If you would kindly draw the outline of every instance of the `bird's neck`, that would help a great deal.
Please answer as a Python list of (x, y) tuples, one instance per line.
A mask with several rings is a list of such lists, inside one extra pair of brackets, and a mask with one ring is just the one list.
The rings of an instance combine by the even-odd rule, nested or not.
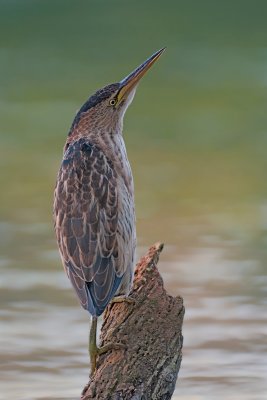
[(106, 132), (97, 136), (93, 138), (88, 138), (89, 141), (92, 140), (94, 144), (95, 144), (102, 150), (105, 155), (113, 164), (118, 171), (124, 171), (124, 173), (128, 175), (131, 174), (125, 145), (124, 140), (122, 135), (122, 131), (116, 132)]
[(80, 118), (75, 118), (70, 130), (67, 140), (66, 144), (70, 144), (82, 138), (86, 139), (90, 142), (100, 146), (102, 148), (111, 147), (113, 141), (115, 144), (117, 140), (116, 136), (122, 136), (123, 124), (123, 117), (119, 118), (116, 114), (113, 118), (105, 114), (100, 117), (97, 113), (85, 113), (78, 117)]

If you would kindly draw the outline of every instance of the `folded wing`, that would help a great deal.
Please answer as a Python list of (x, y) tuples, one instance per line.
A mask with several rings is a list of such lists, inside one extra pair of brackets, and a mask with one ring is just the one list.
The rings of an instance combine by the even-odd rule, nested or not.
[(100, 315), (116, 292), (120, 284), (127, 267), (127, 263), (120, 244), (123, 240), (123, 233), (118, 225), (119, 205), (117, 179), (116, 173), (111, 162), (98, 147), (82, 139), (70, 145), (65, 154), (59, 173), (55, 191), (54, 208), (55, 228), (61, 256), (67, 273), (83, 307), (93, 315)]

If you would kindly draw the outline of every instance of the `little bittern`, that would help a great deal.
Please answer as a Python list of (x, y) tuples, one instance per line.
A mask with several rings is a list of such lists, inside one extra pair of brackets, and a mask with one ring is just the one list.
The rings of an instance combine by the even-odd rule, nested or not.
[(63, 265), (83, 307), (93, 316), (89, 339), (89, 350), (91, 361), (91, 374), (95, 371), (96, 355), (106, 351), (112, 346), (100, 349), (96, 345), (96, 337), (97, 317), (101, 315), (108, 304), (115, 296), (128, 295), (132, 282), (136, 241), (134, 195), (133, 178), (122, 134), (124, 113), (133, 99), (137, 85), (142, 77), (161, 55), (165, 49), (160, 49), (119, 83), (111, 84), (99, 90), (89, 98), (77, 113), (70, 129), (64, 149), (63, 161), (59, 170), (54, 197), (54, 217), (56, 234)]

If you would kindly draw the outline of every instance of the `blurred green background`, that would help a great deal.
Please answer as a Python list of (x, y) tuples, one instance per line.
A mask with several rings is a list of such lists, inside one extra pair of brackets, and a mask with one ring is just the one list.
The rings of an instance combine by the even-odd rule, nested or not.
[[(267, 122), (267, 3), (263, 1), (140, 1), (0, 0), (0, 133), (1, 197), (0, 220), (0, 263), (2, 270), (3, 333), (6, 339), (3, 358), (6, 385), (3, 390), (16, 398), (57, 398), (77, 393), (84, 381), (68, 379), (69, 387), (60, 387), (66, 372), (64, 363), (58, 367), (59, 359), (70, 354), (57, 352), (60, 329), (70, 330), (68, 351), (74, 353), (76, 348), (80, 356), (72, 365), (86, 374), (87, 363), (86, 354), (87, 317), (80, 310), (61, 268), (53, 231), (52, 214), (53, 189), (66, 135), (76, 111), (95, 90), (109, 83), (118, 81), (159, 48), (167, 45), (167, 51), (140, 84), (134, 101), (125, 118), (124, 135), (135, 179), (138, 243), (138, 254), (158, 239), (168, 244), (163, 258), (162, 272), (170, 292), (183, 295), (187, 309), (185, 328), (185, 353), (177, 388), (177, 398), (214, 399), (203, 382), (217, 393), (216, 399), (242, 393), (243, 398), (262, 400), (265, 392), (263, 352), (266, 348), (266, 320), (263, 316), (267, 286), (266, 250), (267, 204), (266, 168)], [(79, 312), (80, 342), (73, 342), (76, 331), (69, 326)], [(62, 323), (52, 337), (43, 336), (59, 317)], [(10, 389), (8, 383), (14, 369), (22, 381)], [(224, 332), (230, 325), (235, 327), (234, 332), (227, 331), (227, 344), (218, 332)], [(196, 339), (192, 332), (202, 325), (205, 332)], [(244, 359), (249, 367), (241, 376), (235, 372), (244, 365)], [(221, 370), (230, 365), (229, 375), (223, 377)], [(24, 387), (39, 370), (36, 382)], [(224, 315), (225, 319), (218, 329), (218, 315)], [(48, 394), (46, 380), (55, 384)], [(45, 326), (38, 325), (45, 315), (47, 319)], [(49, 357), (47, 347), (55, 344)], [(248, 337), (241, 337), (245, 325)], [(237, 351), (233, 362), (228, 355)]]

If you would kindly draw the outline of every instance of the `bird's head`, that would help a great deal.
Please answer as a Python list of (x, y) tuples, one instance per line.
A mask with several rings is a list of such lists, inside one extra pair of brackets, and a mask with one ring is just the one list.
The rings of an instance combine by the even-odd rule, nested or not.
[(76, 115), (70, 130), (69, 136), (83, 136), (100, 135), (112, 133), (114, 134), (122, 132), (123, 117), (135, 94), (136, 88), (140, 80), (162, 54), (165, 49), (165, 47), (155, 53), (126, 77), (118, 83), (111, 84), (99, 90), (89, 98), (81, 108)]

